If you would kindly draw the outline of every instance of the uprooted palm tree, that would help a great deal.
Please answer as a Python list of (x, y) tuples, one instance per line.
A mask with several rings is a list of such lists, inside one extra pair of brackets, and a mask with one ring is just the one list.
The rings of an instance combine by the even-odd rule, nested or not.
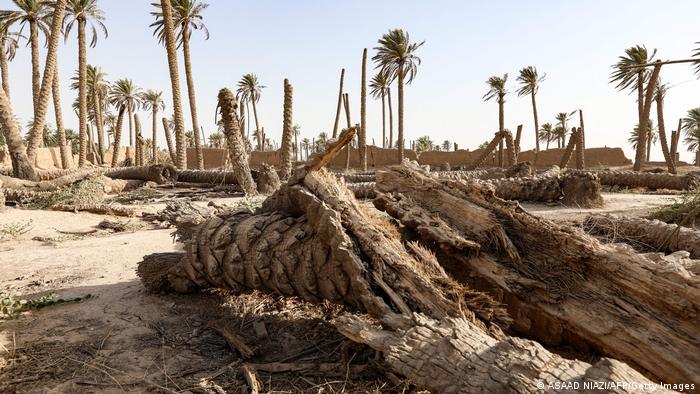
[(411, 43), (408, 32), (401, 29), (393, 29), (381, 37), (378, 41), (379, 46), (374, 48), (378, 52), (372, 59), (376, 64), (375, 68), (379, 68), (381, 73), (386, 74), (386, 78), (390, 81), (397, 79), (398, 91), (398, 160), (400, 164), (403, 161), (404, 155), (404, 85), (409, 84), (413, 81), (416, 75), (418, 67), (421, 63), (421, 59), (416, 55), (416, 51), (426, 42)]
[[(700, 107), (688, 110), (686, 117), (682, 119), (683, 129), (685, 133), (685, 137), (684, 141), (687, 146), (688, 152), (696, 152), (696, 160), (700, 154)], [(696, 165), (700, 165), (700, 163), (695, 162)]]
[[(177, 33), (178, 46), (183, 49), (184, 63), (192, 123), (193, 130), (200, 130), (197, 113), (196, 98), (194, 81), (192, 71), (190, 48), (190, 42), (192, 30), (200, 30), (205, 35), (205, 39), (209, 40), (209, 32), (203, 22), (203, 11), (210, 5), (196, 0), (171, 0), (172, 8), (173, 23)], [(158, 36), (161, 42), (164, 42), (164, 24), (162, 8), (159, 4), (155, 4), (160, 10), (152, 13), (156, 18), (156, 22), (150, 25), (156, 29), (154, 33)], [(196, 132), (194, 138), (198, 169), (204, 169), (204, 162), (199, 132)]]
[(382, 104), (382, 147), (387, 149), (386, 120), (386, 99), (388, 96), (390, 130), (389, 135), (389, 147), (391, 147), (393, 139), (393, 118), (390, 91), (390, 86), (391, 82), (388, 78), (386, 74), (378, 73), (371, 80), (369, 84), (371, 96), (376, 99), (381, 98)]
[(533, 114), (536, 140), (535, 152), (539, 152), (540, 148), (539, 144), (538, 131), (539, 130), (538, 115), (536, 103), (536, 95), (539, 89), (539, 85), (545, 78), (546, 74), (539, 76), (536, 68), (531, 65), (520, 70), (517, 80), (521, 85), (517, 92), (518, 96), (529, 95), (531, 96)]
[(36, 113), (39, 97), (39, 93), (41, 86), (40, 53), (40, 40), (39, 35), (41, 31), (45, 37), (49, 37), (49, 28), (50, 18), (46, 17), (51, 13), (50, 5), (48, 1), (42, 0), (12, 0), (12, 3), (19, 9), (15, 10), (4, 10), (0, 11), (0, 21), (7, 26), (12, 25), (16, 23), (20, 23), (20, 35), (25, 26), (29, 25), (29, 42), (31, 46), (32, 80), (32, 92), (34, 111)]
[(124, 107), (127, 110), (129, 130), (129, 145), (134, 146), (133, 121), (133, 113), (141, 107), (141, 89), (133, 83), (134, 82), (130, 79), (123, 78), (113, 83), (109, 95), (109, 103), (118, 108)]
[(552, 124), (550, 123), (546, 123), (541, 126), (541, 127), (539, 131), (538, 138), (539, 142), (546, 143), (546, 148), (548, 151), (550, 143), (553, 139), (554, 133), (554, 128)]
[(241, 80), (237, 84), (237, 88), (236, 92), (241, 105), (250, 103), (252, 105), (255, 123), (255, 133), (254, 137), (258, 144), (258, 150), (263, 151), (263, 142), (262, 131), (260, 127), (257, 111), (257, 104), (260, 99), (262, 89), (266, 87), (259, 83), (257, 75), (253, 73), (249, 73), (242, 76)]
[[(505, 101), (504, 98), (507, 93), (505, 86), (507, 81), (508, 75), (507, 73), (502, 76), (503, 77), (495, 76), (490, 77), (486, 82), (489, 87), (488, 92), (482, 97), (486, 102), (496, 98), (499, 108), (499, 127), (498, 131), (501, 132), (505, 129), (504, 124), (504, 105)], [(499, 153), (498, 164), (503, 165), (503, 155)], [(503, 142), (502, 139), (499, 143), (499, 152), (503, 152)]]
[(152, 156), (155, 163), (157, 163), (157, 139), (158, 117), (158, 112), (165, 109), (165, 104), (162, 96), (164, 92), (153, 90), (148, 90), (140, 94), (140, 97), (145, 110), (150, 110), (152, 117)]

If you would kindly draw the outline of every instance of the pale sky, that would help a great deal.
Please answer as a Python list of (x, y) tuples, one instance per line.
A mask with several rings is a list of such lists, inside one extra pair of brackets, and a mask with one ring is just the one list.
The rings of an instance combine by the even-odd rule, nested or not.
[[(407, 141), (428, 134), (436, 143), (448, 139), (470, 150), (491, 137), (498, 127), (498, 104), (481, 100), (487, 89), (485, 82), (489, 76), (510, 73), (505, 113), (506, 127), (512, 130), (523, 123), (523, 150), (535, 146), (530, 98), (515, 95), (517, 70), (530, 64), (547, 75), (538, 95), (539, 123), (554, 122), (554, 114), (581, 108), (585, 114), (587, 146), (622, 146), (630, 159), (633, 153), (625, 141), (637, 121), (635, 96), (616, 91), (608, 82), (611, 66), (626, 48), (639, 43), (659, 50), (659, 59), (688, 58), (700, 37), (697, 30), (700, 2), (691, 0), (657, 1), (646, 0), (628, 1), (480, 1), (356, 0), (343, 2), (323, 0), (259, 1), (210, 0), (204, 16), (212, 38), (207, 41), (196, 31), (191, 42), (199, 116), (207, 136), (215, 131), (214, 116), (217, 91), (224, 86), (235, 90), (235, 82), (245, 73), (254, 72), (265, 86), (259, 106), (261, 125), (273, 139), (280, 141), (282, 124), (283, 79), (288, 77), (294, 88), (294, 122), (301, 126), (301, 139), (332, 131), (336, 105), (340, 68), (346, 68), (346, 89), (350, 95), (353, 123), (359, 122), (360, 65), (363, 48), (367, 47), (371, 57), (378, 38), (392, 27), (408, 30), (412, 41), (427, 41), (417, 52), (423, 62), (413, 83), (406, 88), (405, 131)], [(164, 90), (168, 117), (172, 110), (166, 53), (148, 26), (153, 21), (151, 1), (123, 0), (101, 0), (110, 37), (100, 37), (96, 48), (88, 50), (88, 63), (101, 67), (110, 81), (127, 77), (144, 89)], [(689, 109), (700, 106), (697, 91), (700, 85), (688, 64), (664, 66), (661, 78), (674, 86), (667, 95), (665, 115), (668, 134)], [(31, 116), (31, 72), (29, 48), (22, 46), (10, 67), (12, 102), (23, 126)], [(76, 29), (58, 51), (65, 126), (77, 130), (77, 119), (70, 107), (78, 93), (69, 89), (70, 79), (77, 67)], [(381, 144), (381, 101), (368, 99), (368, 140)], [(184, 114), (191, 130), (184, 69), (180, 67)], [(144, 112), (141, 117), (146, 135), (150, 136), (150, 115)], [(653, 148), (652, 159), (662, 160), (659, 144)], [(682, 160), (691, 160), (692, 155), (680, 147)], [(2, 0), (0, 8), (12, 8), (9, 0)], [(159, 130), (159, 145), (164, 146), (163, 132)], [(51, 107), (47, 120), (55, 125)]]

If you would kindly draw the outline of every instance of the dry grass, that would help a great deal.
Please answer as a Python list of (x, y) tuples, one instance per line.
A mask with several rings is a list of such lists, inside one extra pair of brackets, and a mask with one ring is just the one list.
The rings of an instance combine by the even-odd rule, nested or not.
[(673, 202), (669, 204), (660, 207), (649, 215), (649, 219), (657, 219), (667, 223), (674, 223), (679, 224), (684, 221), (686, 225), (695, 222), (700, 216), (700, 191), (693, 191), (683, 194)]

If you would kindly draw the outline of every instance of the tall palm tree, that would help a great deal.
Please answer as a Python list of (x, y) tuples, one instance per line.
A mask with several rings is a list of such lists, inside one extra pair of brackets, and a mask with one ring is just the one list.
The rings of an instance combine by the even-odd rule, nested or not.
[[(68, 5), (66, 11), (66, 18), (65, 35), (67, 39), (73, 26), (77, 23), (78, 33), (78, 48), (79, 52), (78, 56), (79, 90), (79, 132), (81, 136), (81, 145), (85, 142), (87, 134), (88, 111), (87, 52), (87, 47), (86, 30), (89, 26), (91, 33), (90, 47), (94, 48), (97, 42), (99, 29), (106, 38), (108, 34), (106, 27), (103, 22), (105, 18), (104, 12), (99, 7), (97, 0), (68, 0)], [(84, 166), (86, 150), (81, 148), (79, 159), (79, 166)]]
[[(184, 119), (182, 111), (181, 94), (179, 84), (179, 70), (177, 60), (177, 47), (172, 5), (170, 0), (160, 0), (160, 9), (162, 13), (163, 26), (162, 28), (167, 54), (172, 94), (175, 123), (175, 129), (177, 160), (175, 164), (177, 167), (183, 169), (187, 167), (185, 139), (185, 134)], [(151, 3), (157, 7), (159, 3)]]
[[(655, 87), (656, 81), (653, 77), (654, 73), (646, 68), (636, 66), (650, 63), (653, 59), (656, 53), (656, 48), (650, 54), (645, 46), (636, 45), (625, 50), (625, 55), (618, 58), (618, 62), (612, 66), (613, 70), (610, 79), (610, 83), (616, 83), (616, 88), (621, 91), (628, 90), (637, 92), (638, 116), (638, 125), (643, 125), (642, 129), (647, 125), (648, 117), (645, 113), (645, 108), (649, 107), (650, 103), (646, 103), (646, 99)], [(638, 145), (635, 159), (634, 170), (637, 171), (641, 168), (641, 163), (645, 160), (644, 155), (644, 150), (646, 143), (646, 131), (642, 130), (638, 136), (643, 143)], [(645, 94), (645, 82), (647, 85), (647, 89), (652, 89)]]
[[(89, 110), (87, 114), (87, 119), (95, 124), (97, 130), (98, 148), (101, 161), (103, 158), (102, 154), (106, 148), (104, 142), (104, 122), (105, 100), (108, 96), (110, 89), (109, 84), (106, 80), (106, 74), (98, 67), (88, 64), (86, 68), (87, 100), (87, 105)], [(75, 90), (79, 90), (81, 81), (80, 76), (80, 71), (78, 74), (71, 79), (75, 82), (70, 87)], [(78, 111), (80, 108), (80, 100), (78, 106)]]
[[(505, 101), (504, 98), (507, 93), (505, 86), (509, 75), (507, 73), (502, 76), (503, 77), (495, 76), (490, 77), (486, 82), (489, 88), (486, 94), (482, 97), (486, 102), (496, 98), (499, 108), (499, 132), (501, 132), (505, 129), (504, 124), (504, 105)], [(501, 139), (499, 143), (499, 156), (498, 161), (499, 165), (503, 165), (503, 139)]]
[(531, 65), (520, 70), (517, 80), (521, 85), (517, 92), (519, 96), (530, 94), (533, 111), (534, 123), (536, 138), (535, 137), (536, 143), (535, 151), (539, 152), (540, 148), (539, 143), (539, 139), (537, 135), (539, 128), (537, 107), (535, 98), (539, 88), (539, 84), (544, 80), (546, 74), (539, 76), (536, 68)]
[(554, 128), (552, 124), (550, 123), (546, 123), (541, 126), (538, 136), (539, 141), (545, 143), (546, 143), (546, 148), (548, 151), (550, 143), (553, 139), (554, 132)]
[[(685, 137), (684, 141), (687, 146), (689, 152), (696, 152), (696, 158), (700, 153), (700, 107), (689, 110), (687, 113), (687, 117), (683, 118), (683, 129), (685, 133)], [(696, 165), (700, 165), (700, 163), (696, 163)]]
[[(190, 41), (192, 30), (200, 30), (205, 34), (205, 39), (209, 40), (209, 32), (203, 22), (202, 12), (209, 6), (209, 4), (193, 0), (172, 0), (173, 20), (174, 25), (177, 32), (178, 46), (183, 49), (184, 62), (190, 108), (193, 130), (200, 130), (197, 114), (195, 88), (192, 71), (190, 48)], [(156, 17), (156, 22), (150, 25), (155, 28), (155, 33), (163, 43), (164, 39), (164, 24), (162, 6), (159, 11), (151, 13)], [(198, 166), (199, 170), (204, 168), (204, 162), (199, 133), (195, 133), (194, 138)]]
[(26, 150), (20, 132), (19, 126), (9, 101), (3, 89), (0, 89), (0, 127), (4, 135), (5, 141), (8, 147), (12, 164), (13, 176), (19, 178), (33, 180), (38, 180), (33, 167), (26, 153)]
[(51, 22), (43, 79), (41, 83), (38, 100), (37, 99), (32, 128), (29, 135), (30, 141), (27, 149), (27, 153), (30, 161), (34, 160), (36, 156), (37, 148), (41, 145), (51, 91), (53, 82), (53, 78), (56, 71), (57, 58), (59, 41), (66, 7), (66, 0), (57, 0), (51, 3), (51, 10), (50, 14)]
[(165, 103), (162, 96), (164, 92), (153, 90), (148, 90), (140, 95), (145, 110), (150, 110), (152, 113), (152, 157), (154, 158), (154, 162), (157, 163), (157, 157), (156, 153), (157, 149), (157, 126), (158, 112), (165, 109)]
[(555, 115), (555, 119), (557, 122), (555, 129), (561, 129), (555, 133), (559, 141), (558, 142), (559, 147), (564, 147), (566, 144), (565, 138), (568, 131), (568, 122), (571, 118), (575, 112), (570, 113), (562, 112)]
[(113, 83), (108, 96), (109, 102), (116, 107), (119, 108), (123, 105), (128, 114), (129, 134), (129, 142), (130, 146), (134, 146), (133, 123), (133, 112), (141, 108), (141, 89), (135, 85), (131, 79), (120, 79)]
[(378, 41), (379, 46), (374, 48), (378, 52), (372, 59), (376, 64), (376, 68), (380, 68), (380, 73), (386, 74), (387, 79), (391, 81), (397, 78), (398, 92), (398, 157), (399, 163), (403, 161), (404, 155), (404, 84), (410, 84), (416, 76), (418, 67), (421, 63), (421, 59), (414, 53), (426, 42), (414, 43), (410, 42), (409, 34), (405, 31), (401, 29), (393, 29), (381, 37)]
[(62, 108), (60, 94), (60, 85), (58, 69), (58, 64), (57, 62), (52, 85), (52, 90), (51, 94), (53, 99), (54, 113), (56, 125), (56, 133), (59, 145), (62, 165), (63, 170), (71, 167), (73, 158), (72, 153), (68, 144), (63, 122)]
[(28, 25), (30, 30), (29, 39), (31, 47), (32, 79), (32, 92), (34, 113), (37, 109), (41, 84), (40, 55), (39, 51), (40, 45), (39, 35), (41, 31), (45, 37), (49, 37), (49, 22), (46, 15), (51, 12), (48, 1), (44, 0), (12, 0), (12, 2), (19, 10), (6, 10), (0, 11), (0, 21), (8, 26), (18, 22), (21, 26), (20, 31), (20, 35), (26, 25)]
[(255, 123), (255, 137), (258, 142), (258, 151), (263, 149), (262, 143), (263, 143), (261, 134), (260, 136), (261, 131), (258, 117), (256, 104), (260, 100), (261, 90), (266, 86), (260, 85), (256, 74), (250, 73), (242, 76), (241, 80), (237, 84), (237, 93), (241, 101), (246, 103), (250, 102), (252, 104)]
[(9, 101), (10, 95), (9, 75), (8, 62), (12, 61), (16, 55), (16, 51), (19, 46), (19, 40), (26, 37), (16, 32), (10, 32), (8, 24), (0, 22), (0, 69), (2, 81), (2, 86)]
[[(371, 94), (373, 98), (377, 99), (381, 98), (382, 102), (382, 147), (386, 148), (386, 111), (386, 96), (389, 92), (390, 88), (390, 82), (385, 73), (377, 73), (371, 80), (369, 85)], [(390, 132), (389, 141), (393, 140), (393, 133)], [(389, 110), (391, 114), (391, 102), (389, 102)]]
[(668, 84), (660, 83), (660, 81), (655, 90), (654, 99), (656, 101), (657, 107), (658, 136), (661, 144), (663, 156), (668, 168), (669, 172), (675, 174), (676, 170), (675, 162), (671, 156), (665, 128), (664, 114), (663, 109), (665, 96), (669, 88)]

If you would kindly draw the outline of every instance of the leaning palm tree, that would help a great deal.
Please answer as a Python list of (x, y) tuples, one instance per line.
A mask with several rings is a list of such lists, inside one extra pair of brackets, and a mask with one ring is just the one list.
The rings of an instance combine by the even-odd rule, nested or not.
[[(205, 36), (205, 39), (209, 40), (209, 32), (202, 20), (203, 18), (202, 13), (210, 5), (194, 0), (171, 0), (174, 26), (177, 32), (178, 45), (183, 51), (185, 71), (187, 84), (193, 130), (200, 130), (197, 114), (195, 89), (192, 71), (190, 48), (190, 40), (192, 30), (201, 30)], [(155, 4), (160, 10), (152, 13), (156, 17), (156, 21), (150, 26), (155, 28), (155, 33), (159, 38), (161, 42), (164, 42), (164, 22), (162, 8), (157, 4)], [(200, 169), (204, 169), (204, 162), (199, 133), (197, 132), (194, 137), (198, 167)]]
[(157, 162), (157, 142), (158, 112), (165, 109), (165, 103), (162, 96), (164, 92), (153, 90), (148, 90), (140, 95), (145, 110), (150, 110), (152, 113), (152, 156), (155, 164)]
[(256, 104), (260, 100), (261, 90), (266, 86), (260, 85), (256, 74), (250, 73), (242, 76), (241, 80), (237, 84), (237, 93), (241, 101), (246, 103), (250, 102), (252, 105), (255, 123), (255, 138), (258, 143), (258, 150), (263, 150), (263, 139), (260, 134), (261, 130), (258, 117)]
[(537, 107), (535, 98), (539, 88), (539, 84), (544, 80), (546, 74), (539, 76), (536, 68), (531, 65), (520, 70), (517, 80), (521, 85), (517, 92), (519, 96), (530, 94), (531, 98), (534, 121), (534, 128), (536, 135), (536, 142), (535, 151), (539, 152), (540, 148), (539, 143), (539, 139), (537, 135), (539, 128)]
[(0, 89), (0, 124), (10, 155), (12, 166), (13, 176), (18, 178), (32, 180), (37, 180), (36, 174), (32, 165), (26, 153), (25, 145), (23, 143), (18, 123), (4, 89)]
[[(482, 97), (486, 102), (496, 98), (499, 108), (499, 127), (498, 131), (501, 132), (505, 129), (504, 124), (504, 105), (505, 101), (504, 98), (507, 93), (505, 86), (509, 75), (507, 73), (502, 76), (503, 77), (495, 76), (490, 77), (486, 82), (489, 87), (489, 89), (486, 94)], [(499, 151), (498, 164), (503, 166), (503, 139), (501, 139), (499, 143)]]
[(0, 22), (0, 70), (2, 81), (2, 87), (4, 90), (8, 99), (10, 99), (9, 70), (8, 63), (14, 59), (17, 50), (19, 46), (19, 39), (27, 38), (17, 32), (9, 32), (9, 25)]
[[(185, 140), (185, 134), (184, 119), (182, 109), (181, 96), (179, 82), (179, 69), (177, 59), (176, 36), (173, 18), (173, 10), (170, 0), (160, 0), (160, 9), (162, 13), (163, 26), (162, 29), (167, 53), (167, 57), (169, 68), (175, 125), (175, 131), (177, 162), (173, 163), (179, 168), (183, 169), (187, 167)], [(159, 3), (151, 3), (156, 7)]]
[(374, 48), (378, 52), (372, 59), (376, 64), (375, 68), (379, 68), (381, 74), (386, 74), (386, 78), (390, 81), (397, 79), (398, 91), (398, 158), (400, 164), (403, 161), (404, 155), (404, 84), (410, 84), (416, 76), (418, 66), (421, 64), (421, 59), (414, 53), (426, 42), (415, 43), (411, 43), (408, 32), (401, 29), (393, 29), (381, 37), (378, 41), (379, 46)]
[[(638, 113), (638, 125), (647, 126), (648, 114), (644, 111), (651, 104), (646, 102), (645, 83), (647, 83), (647, 89), (654, 89), (656, 82), (652, 77), (653, 73), (646, 68), (637, 66), (650, 63), (656, 54), (656, 48), (650, 54), (645, 46), (636, 45), (625, 50), (625, 56), (620, 56), (617, 63), (612, 66), (613, 70), (610, 79), (610, 83), (616, 83), (616, 88), (621, 91), (625, 90), (636, 91), (637, 95)], [(644, 160), (644, 150), (646, 143), (646, 130), (642, 130), (638, 136), (642, 144), (637, 144), (636, 154), (634, 166), (634, 170), (637, 171), (641, 168), (641, 164)]]
[[(685, 133), (685, 137), (684, 141), (687, 146), (689, 152), (696, 152), (696, 160), (700, 155), (700, 107), (689, 110), (687, 113), (687, 117), (683, 118), (683, 129)], [(697, 161), (695, 165), (700, 165)]]
[(115, 107), (119, 108), (123, 105), (128, 114), (129, 134), (129, 145), (134, 146), (133, 123), (133, 112), (141, 108), (141, 89), (135, 85), (131, 79), (120, 79), (112, 84), (111, 89), (108, 96), (110, 104), (114, 105)]
[(41, 81), (40, 58), (40, 42), (39, 35), (41, 31), (45, 37), (49, 36), (49, 20), (47, 16), (51, 11), (49, 6), (49, 2), (45, 0), (12, 0), (12, 3), (19, 9), (15, 10), (6, 10), (0, 11), (0, 22), (8, 26), (16, 23), (20, 23), (20, 35), (26, 25), (28, 25), (30, 30), (29, 39), (31, 46), (32, 80), (32, 92), (34, 113), (36, 112), (38, 104)]
[(663, 110), (665, 96), (669, 88), (668, 84), (664, 84), (659, 81), (654, 94), (654, 99), (656, 103), (657, 110), (658, 132), (659, 141), (660, 141), (664, 158), (670, 173), (675, 174), (676, 170), (675, 162), (671, 155), (665, 129), (664, 111)]
[[(369, 84), (371, 96), (376, 99), (381, 98), (382, 102), (382, 148), (387, 148), (386, 143), (387, 139), (386, 132), (386, 117), (385, 113), (386, 105), (386, 98), (387, 94), (390, 95), (390, 81), (385, 73), (377, 73), (371, 80)], [(390, 127), (389, 141), (393, 141), (393, 128)], [(390, 123), (391, 121), (391, 102), (389, 101)]]
[(550, 123), (544, 123), (539, 130), (538, 139), (541, 142), (546, 143), (546, 148), (548, 151), (550, 143), (553, 139), (554, 132), (554, 128), (552, 124)]
[[(97, 42), (98, 34), (98, 28), (107, 38), (108, 32), (103, 22), (105, 19), (104, 13), (99, 7), (96, 0), (68, 0), (66, 11), (65, 38), (67, 39), (73, 26), (77, 21), (78, 35), (78, 47), (79, 53), (78, 57), (79, 89), (79, 132), (81, 136), (81, 144), (85, 142), (84, 137), (87, 133), (88, 109), (88, 95), (87, 47), (86, 30), (89, 26), (91, 33), (90, 47), (94, 48)], [(82, 147), (79, 161), (81, 166), (85, 164), (84, 151)]]

